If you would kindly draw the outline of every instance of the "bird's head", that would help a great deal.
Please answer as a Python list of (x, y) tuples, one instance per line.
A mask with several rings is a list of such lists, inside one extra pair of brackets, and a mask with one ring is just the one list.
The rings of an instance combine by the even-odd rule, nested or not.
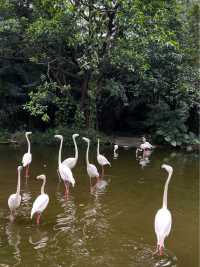
[(17, 172), (21, 172), (23, 168), (22, 166), (18, 166), (17, 170), (19, 171)]
[(85, 137), (82, 137), (82, 139), (86, 142), (90, 142), (90, 139)]
[(35, 178), (38, 179), (46, 180), (46, 175), (44, 174), (40, 174), (42, 175), (39, 175)]
[(164, 164), (163, 165), (162, 163), (161, 168), (166, 170), (169, 174), (172, 174), (173, 173), (173, 169), (170, 165)]
[(79, 134), (75, 133), (77, 134), (73, 134), (72, 137), (75, 138), (79, 136)]
[(60, 140), (64, 138), (63, 137), (62, 135), (54, 135), (54, 137), (60, 139)]
[(115, 144), (114, 147), (115, 151), (116, 150), (118, 149), (118, 145)]
[(26, 132), (26, 135), (29, 135), (33, 133), (29, 131), (30, 132)]

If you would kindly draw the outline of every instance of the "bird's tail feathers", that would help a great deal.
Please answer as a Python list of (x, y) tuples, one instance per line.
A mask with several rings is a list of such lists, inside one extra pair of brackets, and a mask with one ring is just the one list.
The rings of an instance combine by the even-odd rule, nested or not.
[(32, 208), (31, 213), (30, 219), (31, 218), (32, 220), (32, 218), (35, 213), (35, 212)]
[(71, 179), (71, 183), (74, 188), (75, 183), (75, 179), (73, 179), (75, 178)]

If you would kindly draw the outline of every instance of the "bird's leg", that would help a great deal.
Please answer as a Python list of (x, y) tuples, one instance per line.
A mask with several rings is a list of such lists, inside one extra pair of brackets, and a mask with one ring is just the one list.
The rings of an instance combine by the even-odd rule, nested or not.
[(102, 171), (101, 178), (105, 177), (104, 176), (104, 166), (102, 164)]
[(96, 177), (96, 183), (93, 185), (92, 186), (91, 178), (90, 176), (90, 193), (93, 194), (95, 190), (96, 186), (96, 185), (99, 181), (99, 177)]
[(27, 165), (25, 168), (25, 176), (27, 179)]
[(67, 183), (67, 189), (68, 189), (67, 193), (69, 196), (69, 191), (70, 185), (68, 181)]
[(91, 180), (91, 176), (90, 178), (90, 193), (93, 193), (93, 189)]
[(25, 177), (28, 178), (29, 176), (29, 165), (27, 165), (25, 169)]
[(68, 188), (68, 183), (66, 182), (64, 183), (65, 187), (65, 199), (68, 200), (69, 189)]
[(159, 255), (162, 256), (163, 254), (163, 248), (164, 247), (160, 246), (159, 251)]
[(36, 223), (38, 226), (40, 223), (40, 219), (41, 215), (42, 214), (38, 213), (37, 212)]
[(10, 215), (10, 221), (13, 222), (15, 218), (15, 215), (13, 210), (11, 210)]
[(158, 243), (156, 250), (156, 251), (153, 252), (153, 255), (157, 255), (160, 250), (160, 247)]

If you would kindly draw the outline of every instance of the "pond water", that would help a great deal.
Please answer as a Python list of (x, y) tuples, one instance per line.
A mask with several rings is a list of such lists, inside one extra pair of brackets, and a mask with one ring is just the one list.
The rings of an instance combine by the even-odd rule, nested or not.
[[(0, 146), (0, 186), (1, 190), (0, 199), (0, 266), (40, 266), (59, 267), (63, 266), (80, 267), (130, 267), (155, 267), (162, 266), (197, 267), (199, 250), (198, 243), (198, 223), (199, 219), (198, 208), (199, 187), (198, 166), (198, 155), (193, 153), (189, 154), (163, 149), (156, 149), (151, 156), (147, 165), (143, 162), (135, 159), (135, 149), (126, 150), (120, 147), (118, 159), (113, 159), (113, 151), (111, 147), (102, 148), (101, 152), (111, 161), (112, 167), (105, 170), (105, 181), (106, 187), (102, 190), (90, 194), (89, 181), (85, 164), (85, 146), (81, 150), (78, 163), (73, 172), (76, 179), (76, 186), (70, 189), (69, 201), (65, 200), (63, 183), (59, 181), (56, 170), (57, 164), (58, 147), (45, 146), (32, 146), (33, 159), (30, 169), (30, 177), (26, 180), (23, 176), (21, 186), (22, 202), (14, 222), (10, 222), (7, 201), (10, 194), (16, 192), (17, 176), (16, 169), (27, 147), (16, 148), (9, 146)], [(165, 242), (165, 251), (163, 257), (151, 256), (156, 247), (156, 237), (154, 231), (154, 217), (157, 210), (161, 207), (164, 184), (166, 180), (167, 174), (160, 166), (164, 162), (173, 166), (174, 172), (169, 186), (168, 197), (168, 206), (172, 214), (173, 220), (171, 233)], [(41, 224), (37, 227), (35, 219), (30, 220), (30, 213), (33, 201), (40, 192), (41, 182), (35, 179), (36, 175), (44, 173), (47, 175), (46, 191), (49, 195), (50, 201), (48, 206), (41, 218)], [(73, 149), (64, 148), (63, 159), (72, 155)], [(95, 150), (90, 155), (90, 161), (97, 166)]]

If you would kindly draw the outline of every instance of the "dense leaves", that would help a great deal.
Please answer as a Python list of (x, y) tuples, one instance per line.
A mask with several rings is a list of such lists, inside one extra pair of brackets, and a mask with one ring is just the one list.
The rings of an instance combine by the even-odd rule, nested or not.
[(18, 1), (10, 0), (0, 0), (0, 126), (12, 130), (30, 127), (41, 129), (60, 126), (96, 129), (108, 132), (123, 131), (133, 134), (151, 133), (157, 141), (170, 143), (174, 146), (190, 143), (197, 143), (197, 128), (200, 94), (198, 89), (199, 83), (198, 70), (198, 30), (199, 6), (196, 1), (177, 1), (105, 0), (86, 0), (82, 1), (70, 0), (22, 0)]

